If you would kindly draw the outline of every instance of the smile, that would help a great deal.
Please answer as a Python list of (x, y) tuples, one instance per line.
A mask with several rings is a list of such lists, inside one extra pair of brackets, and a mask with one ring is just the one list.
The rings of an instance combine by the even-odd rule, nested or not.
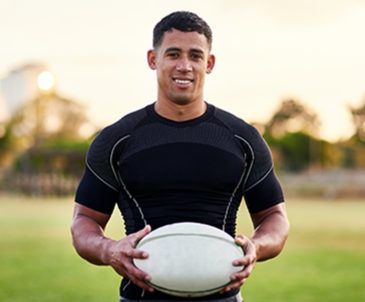
[(193, 80), (191, 79), (185, 79), (173, 78), (173, 81), (177, 84), (181, 86), (185, 86), (189, 85), (193, 83)]

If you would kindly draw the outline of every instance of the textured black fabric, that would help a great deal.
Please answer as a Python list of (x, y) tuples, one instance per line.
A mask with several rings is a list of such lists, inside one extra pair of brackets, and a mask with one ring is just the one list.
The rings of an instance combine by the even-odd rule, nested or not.
[(76, 201), (81, 204), (100, 212), (107, 214), (111, 214), (112, 213), (116, 203), (118, 200), (119, 193), (108, 186), (93, 174), (87, 166), (84, 173), (76, 192)]
[[(126, 234), (134, 233), (149, 224), (155, 229), (166, 224), (187, 221), (205, 223), (219, 228), (234, 236), (236, 225), (236, 216), (243, 196), (250, 212), (260, 211), (283, 201), (283, 194), (279, 183), (273, 171), (273, 165), (269, 149), (257, 130), (233, 115), (210, 105), (204, 115), (198, 118), (183, 122), (171, 121), (160, 116), (155, 112), (152, 104), (123, 118), (116, 123), (104, 129), (92, 143), (87, 156), (87, 168), (76, 194), (76, 201), (103, 213), (111, 213), (116, 202), (124, 218)], [(121, 286), (121, 295), (126, 298), (137, 299), (141, 298), (142, 290), (125, 280)], [(167, 296), (157, 292), (153, 295), (145, 293), (145, 299), (163, 298)], [(236, 292), (227, 293), (225, 297), (233, 296)], [(213, 297), (224, 298), (217, 294)]]

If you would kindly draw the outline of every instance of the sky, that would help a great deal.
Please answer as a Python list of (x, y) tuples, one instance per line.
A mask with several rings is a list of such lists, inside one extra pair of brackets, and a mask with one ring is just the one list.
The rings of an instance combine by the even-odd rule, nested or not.
[(217, 60), (213, 73), (207, 76), (205, 96), (206, 101), (231, 112), (249, 122), (266, 122), (284, 99), (294, 98), (318, 114), (322, 124), (319, 132), (323, 138), (332, 141), (348, 137), (353, 132), (349, 106), (361, 106), (365, 100), (365, 0), (195, 0), (178, 1), (166, 0), (135, 1), (114, 0), (0, 0), (0, 78), (12, 69), (30, 62), (44, 62), (56, 76), (58, 93), (84, 103), (92, 120), (101, 127), (113, 122), (129, 112), (136, 110), (156, 100), (156, 74), (147, 66), (146, 51), (151, 48), (153, 27), (163, 17), (174, 10), (189, 10), (195, 12), (209, 23), (213, 31), (213, 51)]

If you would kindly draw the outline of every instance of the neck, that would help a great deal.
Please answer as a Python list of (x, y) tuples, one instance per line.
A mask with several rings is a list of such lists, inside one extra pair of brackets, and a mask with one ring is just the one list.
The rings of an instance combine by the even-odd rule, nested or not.
[(160, 115), (168, 119), (180, 122), (181, 121), (185, 121), (200, 117), (206, 112), (207, 106), (204, 101), (194, 102), (187, 104), (178, 104), (171, 102), (164, 102), (157, 100), (154, 107), (156, 112)]

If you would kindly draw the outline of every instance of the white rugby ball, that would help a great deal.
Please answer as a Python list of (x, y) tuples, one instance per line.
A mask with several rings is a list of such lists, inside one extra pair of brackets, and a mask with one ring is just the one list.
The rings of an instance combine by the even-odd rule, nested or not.
[(137, 249), (145, 251), (150, 255), (147, 259), (134, 259), (134, 262), (137, 267), (151, 276), (150, 285), (158, 290), (171, 295), (185, 297), (194, 297), (205, 296), (217, 292), (230, 283), (230, 275), (243, 269), (243, 266), (233, 266), (233, 260), (241, 258), (244, 254), (242, 248), (236, 244), (230, 235), (219, 229), (208, 225), (197, 223), (184, 222), (167, 225), (159, 228), (153, 231), (142, 239), (137, 245)]

